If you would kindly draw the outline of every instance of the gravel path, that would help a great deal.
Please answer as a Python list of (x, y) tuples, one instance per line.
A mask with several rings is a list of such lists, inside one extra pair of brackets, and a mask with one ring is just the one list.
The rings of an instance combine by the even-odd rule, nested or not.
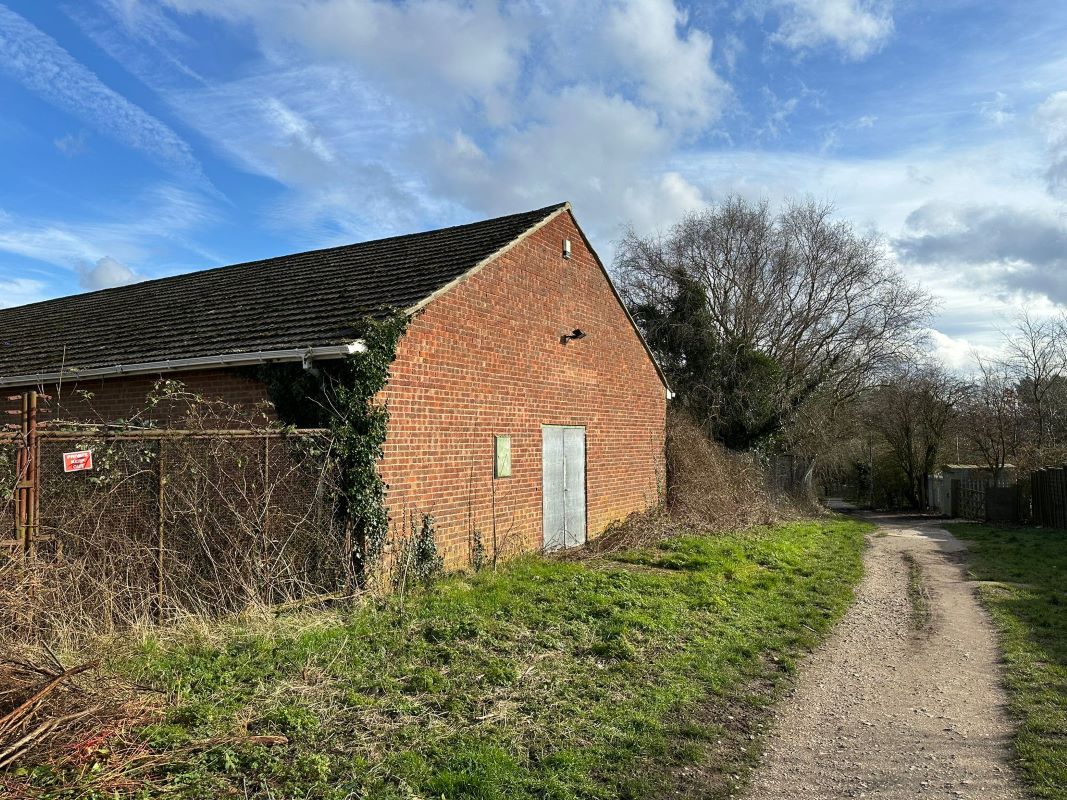
[[(991, 625), (964, 577), (959, 554), (964, 546), (944, 530), (914, 519), (884, 517), (873, 519), (883, 527), (870, 536), (863, 579), (854, 605), (828, 640), (801, 669), (797, 686), (776, 714), (763, 760), (745, 796), (749, 800), (854, 798), (972, 798), (976, 800), (1014, 800), (1026, 797), (1010, 768), (1010, 725)], [(915, 564), (919, 568), (928, 614), (916, 613), (909, 591)]]

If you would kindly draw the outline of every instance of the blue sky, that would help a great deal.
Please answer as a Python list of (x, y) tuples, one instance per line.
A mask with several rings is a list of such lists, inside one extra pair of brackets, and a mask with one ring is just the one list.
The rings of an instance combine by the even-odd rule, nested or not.
[(478, 219), (569, 199), (603, 256), (628, 223), (645, 233), (667, 226), (686, 211), (734, 192), (775, 202), (793, 196), (833, 201), (841, 215), (882, 234), (907, 273), (942, 299), (931, 345), (949, 364), (964, 366), (971, 351), (996, 345), (998, 331), (1019, 308), (1050, 315), (1067, 303), (1067, 5), (1060, 0), (994, 3), (959, 0), (749, 0), (684, 4), (675, 0), (520, 0), (504, 3), (475, 0), (80, 0), (0, 0), (0, 307), (222, 264)]

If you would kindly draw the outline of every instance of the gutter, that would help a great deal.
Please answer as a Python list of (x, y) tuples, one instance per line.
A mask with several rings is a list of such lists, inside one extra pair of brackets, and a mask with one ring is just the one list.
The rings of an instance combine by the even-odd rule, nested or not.
[(313, 360), (342, 358), (357, 353), (366, 352), (367, 346), (361, 339), (347, 344), (305, 348), (232, 353), (206, 356), (83, 369), (70, 368), (62, 371), (24, 375), (0, 376), (0, 386), (18, 386), (47, 384), (67, 380), (78, 380), (90, 378), (103, 378), (185, 371), (200, 369), (261, 365), (270, 363), (301, 362), (305, 369), (310, 369)]

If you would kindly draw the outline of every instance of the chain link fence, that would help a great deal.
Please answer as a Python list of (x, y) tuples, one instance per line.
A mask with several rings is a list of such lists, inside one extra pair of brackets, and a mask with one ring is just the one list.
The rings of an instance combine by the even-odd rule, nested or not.
[[(147, 430), (137, 431), (40, 431), (35, 446), (37, 522), (31, 548), (4, 547), (0, 558), (0, 629), (30, 639), (33, 627), (42, 631), (80, 622), (99, 632), (116, 631), (145, 622), (187, 614), (227, 612), (259, 604), (271, 605), (342, 590), (351, 584), (351, 559), (335, 509), (336, 488), (328, 433), (320, 430)], [(15, 433), (0, 437), (0, 503), (8, 529), (0, 537), (7, 539), (15, 529), (16, 454), (24, 442)], [(64, 453), (92, 451), (92, 469), (64, 472)]]

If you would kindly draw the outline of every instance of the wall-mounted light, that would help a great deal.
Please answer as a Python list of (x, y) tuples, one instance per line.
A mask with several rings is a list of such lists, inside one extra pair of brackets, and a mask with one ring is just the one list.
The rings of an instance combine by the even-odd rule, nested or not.
[(569, 340), (577, 340), (584, 339), (588, 334), (577, 327), (569, 334), (564, 334), (560, 340), (562, 344), (566, 344)]
[(571, 241), (568, 239), (564, 239), (562, 249), (562, 257), (565, 259), (571, 259)]

